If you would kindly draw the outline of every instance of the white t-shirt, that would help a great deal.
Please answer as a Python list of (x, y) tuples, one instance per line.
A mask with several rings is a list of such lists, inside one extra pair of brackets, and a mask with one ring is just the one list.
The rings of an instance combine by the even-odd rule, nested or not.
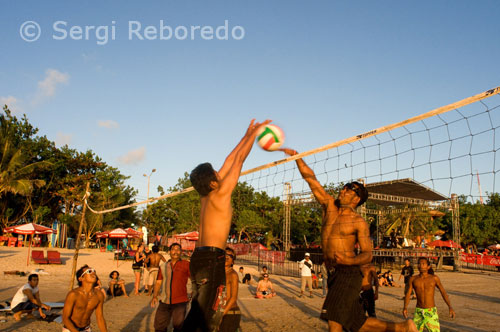
[(312, 276), (311, 271), (313, 264), (311, 260), (309, 259), (307, 263), (311, 266), (309, 267), (305, 264), (306, 260), (307, 259), (303, 259), (303, 260), (299, 262), (299, 266), (301, 270), (301, 276), (309, 277)]
[(38, 287), (32, 288), (30, 284), (28, 283), (27, 283), (17, 291), (13, 298), (11, 302), (11, 308), (13, 308), (19, 304), (19, 303), (26, 302), (29, 300), (28, 296), (23, 292), (24, 290), (29, 289), (30, 289), (33, 295), (34, 295), (39, 292), (39, 291)]

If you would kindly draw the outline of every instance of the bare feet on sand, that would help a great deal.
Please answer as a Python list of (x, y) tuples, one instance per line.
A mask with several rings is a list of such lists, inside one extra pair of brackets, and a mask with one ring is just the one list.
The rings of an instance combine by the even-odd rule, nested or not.
[(13, 314), (13, 317), (16, 321), (20, 321), (21, 319), (21, 317), (22, 311), (20, 311), (18, 312)]

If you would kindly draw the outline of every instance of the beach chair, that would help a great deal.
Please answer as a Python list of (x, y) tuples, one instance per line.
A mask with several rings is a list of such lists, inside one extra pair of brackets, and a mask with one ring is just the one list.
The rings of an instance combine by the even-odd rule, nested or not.
[(17, 238), (13, 237), (9, 237), (8, 242), (8, 247), (15, 247), (17, 242)]
[(44, 256), (44, 252), (41, 250), (32, 250), (32, 251), (31, 259), (37, 264), (48, 264), (49, 262)]
[(62, 264), (60, 257), (60, 253), (58, 251), (52, 250), (48, 250), (47, 253), (48, 264)]

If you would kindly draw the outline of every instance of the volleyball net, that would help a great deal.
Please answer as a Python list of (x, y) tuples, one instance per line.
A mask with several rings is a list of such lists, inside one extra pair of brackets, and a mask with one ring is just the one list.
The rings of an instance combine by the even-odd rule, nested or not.
[[(403, 121), (375, 129), (305, 152), (242, 172), (239, 183), (244, 183), (256, 192), (262, 192), (271, 197), (277, 197), (284, 201), (284, 196), (303, 203), (313, 201), (308, 185), (301, 177), (294, 160), (303, 158), (314, 171), (319, 182), (332, 188), (346, 182), (361, 180), (366, 184), (405, 179), (409, 179), (447, 197), (456, 194), (474, 202), (490, 193), (498, 192), (500, 183), (497, 177), (500, 166), (500, 156), (497, 151), (500, 146), (500, 135), (497, 131), (500, 125), (500, 86), (465, 99), (433, 110)], [(99, 211), (88, 206), (91, 212), (101, 214), (150, 203), (192, 191), (192, 187), (125, 206)]]

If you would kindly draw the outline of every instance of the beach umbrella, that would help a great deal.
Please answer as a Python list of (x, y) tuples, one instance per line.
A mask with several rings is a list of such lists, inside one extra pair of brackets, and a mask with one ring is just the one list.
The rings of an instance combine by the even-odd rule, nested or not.
[(460, 248), (462, 247), (453, 241), (451, 240), (444, 241), (442, 240), (436, 240), (427, 244), (427, 246), (434, 247), (441, 247), (456, 248)]
[(143, 234), (144, 233), (135, 230), (129, 227), (130, 228), (125, 229), (125, 230), (127, 233), (128, 234), (127, 237), (132, 238), (142, 238)]
[(173, 236), (178, 239), (183, 239), (193, 241), (197, 241), (199, 237), (199, 233), (196, 231), (191, 231), (193, 232), (188, 232), (175, 235)]
[(491, 250), (500, 250), (500, 244), (494, 244), (487, 247), (487, 248)]
[[(116, 238), (117, 240), (117, 251), (119, 251), (119, 245), (120, 239), (127, 238), (129, 234), (128, 235), (127, 231), (121, 228), (118, 228), (107, 232), (108, 238)], [(117, 265), (118, 267), (118, 262), (119, 260), (117, 258)]]
[(6, 233), (13, 233), (27, 235), (31, 235), (31, 241), (29, 241), (28, 255), (27, 260), (27, 266), (29, 265), (29, 261), (31, 246), (32, 239), (34, 234), (51, 234), (56, 233), (56, 230), (40, 225), (32, 223), (28, 223), (22, 225), (12, 226), (5, 228), (4, 231)]

